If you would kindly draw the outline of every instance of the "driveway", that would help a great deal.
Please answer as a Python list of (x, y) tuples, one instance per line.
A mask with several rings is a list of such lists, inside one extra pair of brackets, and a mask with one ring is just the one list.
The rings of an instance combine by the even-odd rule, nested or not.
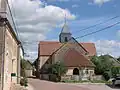
[(29, 84), (35, 89), (33, 90), (120, 90), (120, 88), (118, 89), (113, 89), (108, 86), (103, 84), (99, 85), (84, 84), (71, 84), (59, 83), (55, 83), (47, 81), (40, 80), (38, 79), (34, 79), (30, 78), (29, 80)]

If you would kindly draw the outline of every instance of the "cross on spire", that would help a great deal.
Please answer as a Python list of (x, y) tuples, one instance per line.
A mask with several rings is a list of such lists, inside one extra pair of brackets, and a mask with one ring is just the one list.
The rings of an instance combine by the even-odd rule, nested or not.
[(64, 16), (65, 24), (67, 23), (67, 17), (65, 12), (65, 18)]

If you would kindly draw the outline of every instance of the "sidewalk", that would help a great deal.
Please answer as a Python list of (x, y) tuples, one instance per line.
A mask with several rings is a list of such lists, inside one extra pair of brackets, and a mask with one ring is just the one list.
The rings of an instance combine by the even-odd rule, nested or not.
[(26, 90), (34, 90), (33, 86), (29, 84), (28, 83), (28, 87), (26, 87)]
[(20, 86), (20, 84), (12, 84), (11, 86), (11, 90), (27, 90), (22, 86)]
[(12, 84), (11, 89), (12, 90), (34, 90), (32, 86), (29, 84), (28, 83), (28, 87), (24, 88), (26, 87), (21, 86), (18, 84)]

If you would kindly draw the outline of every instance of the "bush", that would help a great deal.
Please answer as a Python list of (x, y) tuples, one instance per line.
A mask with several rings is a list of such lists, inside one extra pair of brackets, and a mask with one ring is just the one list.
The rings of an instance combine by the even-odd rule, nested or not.
[(28, 82), (27, 78), (22, 78), (20, 81), (20, 85), (23, 86), (27, 87), (28, 86)]
[(57, 82), (56, 77), (57, 79), (57, 76), (52, 74), (50, 76), (50, 81)]
[(107, 82), (110, 78), (110, 73), (109, 72), (105, 72), (104, 71), (103, 76)]

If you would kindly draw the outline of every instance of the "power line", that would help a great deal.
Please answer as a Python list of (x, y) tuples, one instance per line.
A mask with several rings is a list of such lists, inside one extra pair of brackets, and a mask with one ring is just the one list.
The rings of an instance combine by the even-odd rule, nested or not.
[[(103, 31), (109, 28), (111, 28), (119, 24), (120, 24), (120, 22), (116, 22), (116, 23), (108, 26), (99, 30), (86, 34), (75, 38), (74, 39), (82, 38), (86, 36), (92, 35), (99, 32)], [(26, 42), (27, 44), (34, 43), (32, 42), (28, 42), (30, 43)], [(57, 44), (55, 43), (51, 43), (47, 42), (50, 44)], [(45, 44), (39, 44), (42, 45), (47, 45)], [(68, 40), (69, 42), (72, 38)], [(40, 41), (35, 41), (38, 42)], [(43, 42), (44, 42), (44, 41), (43, 40)]]
[(116, 23), (111, 25), (99, 30), (89, 33), (79, 37), (77, 37), (74, 39), (82, 38), (86, 36), (88, 36), (96, 33), (99, 32), (103, 31), (109, 28), (111, 28), (116, 25), (120, 24), (120, 22), (118, 22)]
[(86, 28), (84, 28), (80, 30), (73, 32), (74, 33), (80, 32), (86, 30), (91, 29), (89, 28), (93, 28), (97, 26), (108, 22), (112, 20), (120, 17), (120, 16), (117, 16), (113, 17), (104, 21), (91, 26), (90, 26)]
[[(15, 32), (16, 30), (16, 34), (17, 36), (19, 41), (22, 42), (22, 39), (21, 41), (20, 36), (18, 32), (17, 27), (12, 14), (12, 11), (9, 4), (8, 0), (6, 0), (6, 2), (8, 5), (8, 9), (9, 9), (12, 20), (14, 26)], [(22, 43), (20, 43), (21, 45), (22, 50), (23, 48), (23, 53), (24, 51), (24, 49)], [(16, 15), (14, 11), (14, 9), (13, 9), (13, 10), (14, 14), (15, 15)], [(13, 3), (12, 2), (12, 0), (11, 0), (11, 4)], [(15, 7), (13, 7), (11, 5), (12, 9), (13, 8)]]
[(11, 17), (13, 24), (14, 28), (16, 32), (17, 37), (19, 38), (19, 36), (16, 26), (12, 13), (8, 0), (5, 0), (8, 6), (8, 8), (10, 12)]
[(97, 26), (108, 22), (112, 20), (120, 17), (120, 16), (116, 16), (112, 17), (108, 19), (107, 19), (104, 21), (91, 26), (78, 30), (74, 32), (72, 32), (73, 34), (76, 33), (86, 30), (90, 30), (88, 29), (93, 28)]

